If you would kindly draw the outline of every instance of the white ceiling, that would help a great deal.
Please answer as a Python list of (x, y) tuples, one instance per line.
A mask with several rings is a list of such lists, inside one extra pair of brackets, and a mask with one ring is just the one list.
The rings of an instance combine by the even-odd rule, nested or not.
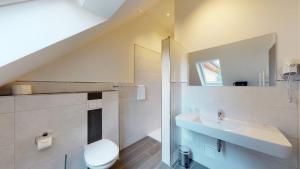
[(1, 29), (0, 34), (0, 47), (1, 55), (6, 57), (0, 59), (0, 66), (7, 64), (51, 45), (65, 39), (106, 21), (108, 19), (99, 17), (80, 7), (66, 0), (38, 0), (34, 1), (29, 1), (25, 3), (18, 3), (18, 4), (0, 7), (0, 25)]
[[(4, 64), (4, 66), (0, 67), (0, 86), (13, 81), (19, 77), (36, 69), (51, 61), (72, 51), (89, 42), (125, 22), (139, 15), (139, 9), (143, 9), (146, 10), (154, 6), (159, 0), (127, 0), (115, 14), (108, 20), (106, 22), (98, 21), (98, 23), (91, 27), (75, 34), (64, 39), (61, 39), (55, 43), (47, 45), (40, 49), (36, 48), (30, 52), (25, 52), (22, 57), (15, 58), (7, 64)], [(26, 40), (17, 47), (11, 37), (8, 40), (0, 45), (1, 56), (0, 58), (10, 57), (11, 55), (1, 51), (6, 51), (19, 52), (22, 48), (25, 50), (29, 49), (33, 42), (29, 43), (28, 44)], [(13, 30), (19, 31), (25, 28), (29, 30), (35, 29), (35, 27), (30, 28), (31, 24), (25, 25), (20, 24), (14, 27), (10, 33), (6, 34), (6, 36), (15, 36), (15, 32)], [(62, 0), (36, 0), (29, 3), (16, 4), (23, 8), (22, 4), (23, 5), (30, 5), (30, 3), (38, 3), (46, 1), (49, 3), (50, 1), (53, 2), (64, 1)], [(14, 5), (0, 7), (0, 13), (3, 12)], [(11, 23), (9, 17), (1, 17), (7, 22), (0, 22), (0, 24)], [(20, 10), (17, 12), (11, 12), (12, 16), (18, 15), (22, 15)], [(69, 25), (67, 19), (66, 22), (60, 25), (64, 28)], [(19, 42), (25, 39), (19, 37), (19, 40), (15, 42)], [(22, 22), (27, 20), (25, 19), (15, 20)], [(45, 30), (51, 30), (51, 27), (47, 28), (46, 26)], [(0, 26), (0, 27), (9, 26), (9, 24)], [(35, 9), (36, 12), (40, 11)], [(74, 0), (79, 2), (80, 0)], [(45, 7), (49, 7), (46, 4)], [(57, 32), (59, 36), (60, 32)], [(7, 44), (11, 42), (11, 45)], [(26, 32), (23, 34), (26, 35)], [(60, 19), (59, 17), (56, 18)], [(40, 30), (36, 29), (38, 31)], [(1, 38), (0, 41), (1, 44)]]
[(173, 32), (175, 19), (175, 1), (173, 0), (161, 0), (161, 1), (147, 11), (148, 14), (155, 18), (159, 23), (161, 25), (166, 28), (169, 32)]
[(30, 0), (0, 0), (0, 6), (9, 5), (13, 4), (27, 1), (32, 1)]
[(84, 8), (99, 16), (106, 18), (110, 18), (111, 17), (114, 12), (115, 14), (116, 9), (120, 9), (118, 8), (126, 1), (124, 0), (86, 0), (83, 2), (81, 2), (83, 7)]

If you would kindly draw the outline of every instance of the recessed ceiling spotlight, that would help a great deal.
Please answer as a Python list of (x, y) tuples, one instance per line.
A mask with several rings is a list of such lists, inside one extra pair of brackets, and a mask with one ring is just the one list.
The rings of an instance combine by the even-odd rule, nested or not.
[(168, 12), (167, 14), (166, 12), (166, 16), (169, 17), (172, 15)]

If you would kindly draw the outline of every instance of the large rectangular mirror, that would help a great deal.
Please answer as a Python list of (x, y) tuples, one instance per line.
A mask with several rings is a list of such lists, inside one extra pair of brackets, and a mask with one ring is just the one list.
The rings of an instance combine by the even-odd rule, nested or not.
[(198, 51), (192, 52), (188, 54), (189, 66), (189, 84), (192, 86), (274, 86), (276, 82), (276, 55), (275, 51), (276, 37), (275, 33), (253, 38), (221, 46)]

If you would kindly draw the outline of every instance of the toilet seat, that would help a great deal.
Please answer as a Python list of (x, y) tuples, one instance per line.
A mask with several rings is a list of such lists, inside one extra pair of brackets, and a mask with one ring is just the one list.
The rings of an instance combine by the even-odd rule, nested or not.
[(85, 160), (87, 165), (92, 168), (109, 165), (113, 162), (115, 162), (118, 157), (119, 151), (119, 147), (113, 142), (107, 139), (103, 139), (99, 141), (98, 141), (86, 146), (84, 153)]

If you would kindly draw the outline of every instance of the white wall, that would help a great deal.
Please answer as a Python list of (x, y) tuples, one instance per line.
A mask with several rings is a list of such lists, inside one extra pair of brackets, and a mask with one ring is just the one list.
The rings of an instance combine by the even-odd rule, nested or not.
[(168, 38), (162, 41), (162, 160), (166, 165), (172, 166), (177, 160), (178, 155), (177, 152), (178, 145), (180, 145), (180, 129), (176, 127), (175, 120), (176, 115), (181, 114), (181, 84), (179, 83), (187, 82), (187, 53), (185, 48), (179, 43), (175, 41), (171, 38)]
[(88, 33), (78, 34), (104, 21), (104, 19), (98, 17), (66, 0), (38, 0), (36, 1), (32, 1), (0, 7), (0, 23), (1, 27), (0, 36), (1, 36), (0, 43), (1, 58), (0, 65), (0, 86), (13, 81), (19, 77), (53, 60), (86, 42), (92, 36), (87, 36)]
[[(121, 148), (124, 148), (146, 136), (154, 130), (160, 128), (161, 120), (161, 81), (160, 60), (161, 40), (172, 33), (163, 26), (157, 24), (157, 20), (146, 12), (139, 17), (129, 22), (122, 25), (87, 45), (67, 55), (19, 79), (21, 81), (29, 81), (18, 83), (33, 84), (33, 89), (35, 93), (48, 92), (84, 91), (112, 89), (112, 82), (118, 82), (120, 86), (120, 124), (121, 128), (120, 133)], [(140, 102), (136, 100), (136, 87), (129, 87), (134, 84), (146, 84), (147, 92), (147, 100)], [(83, 82), (111, 82), (109, 83), (81, 83)], [(33, 81), (51, 81), (49, 82), (31, 82)], [(56, 81), (70, 81), (65, 83)], [(79, 83), (69, 83), (74, 81)], [(135, 126), (140, 123), (139, 127)]]
[(161, 47), (161, 39), (168, 36), (171, 33), (167, 31), (152, 18), (145, 14), (127, 23), (122, 25), (109, 33), (102, 36), (95, 41), (85, 46), (58, 60), (32, 72), (19, 79), (22, 81), (60, 81), (83, 82), (111, 82), (132, 83), (134, 80), (134, 45), (135, 43), (156, 51), (160, 51)]
[[(117, 27), (121, 24), (133, 19), (140, 15), (137, 9), (142, 8), (146, 11), (159, 1), (157, 0), (150, 1), (146, 0), (126, 0), (126, 3), (114, 14), (112, 18), (105, 22), (85, 31), (79, 33), (64, 40), (49, 46), (16, 61), (1, 67), (0, 76), (0, 86), (16, 80), (21, 76), (34, 70), (50, 62), (75, 50), (100, 36)], [(5, 19), (13, 17), (18, 14), (21, 18), (24, 16), (18, 12), (12, 13), (16, 15), (7, 14), (10, 16), (1, 18), (1, 19)], [(27, 5), (33, 3), (47, 3), (51, 1), (44, 1), (36, 1), (25, 3), (23, 3)], [(60, 17), (56, 12), (53, 15), (59, 17), (55, 17), (54, 22), (55, 24), (56, 19)], [(21, 11), (26, 10), (23, 5), (19, 7)], [(47, 5), (41, 5), (42, 9), (50, 7)], [(52, 16), (53, 10), (57, 12), (56, 8), (50, 11), (51, 16)], [(32, 17), (35, 18), (39, 18), (38, 13)], [(38, 12), (44, 13), (44, 10), (35, 10)], [(43, 27), (46, 25), (39, 25), (37, 20), (36, 25)], [(12, 47), (15, 51), (15, 45), (13, 44), (9, 47)], [(21, 19), (17, 21), (19, 21), (23, 22), (28, 20)], [(78, 2), (81, 0), (67, 0), (72, 1)], [(56, 4), (57, 0), (55, 0), (50, 2), (52, 2)], [(13, 5), (14, 6), (6, 6), (14, 8), (17, 6)], [(29, 12), (35, 12), (29, 8)], [(45, 31), (52, 27), (48, 26)], [(12, 30), (16, 29), (16, 27), (12, 27)], [(17, 39), (17, 43), (19, 43), (20, 39)], [(32, 7), (35, 5), (30, 5), (28, 7)], [(4, 7), (1, 7), (0, 10), (4, 9)], [(13, 56), (7, 56), (4, 58), (11, 57)], [(27, 40), (25, 42), (21, 44), (26, 44)], [(48, 34), (43, 34), (44, 37)], [(62, 25), (66, 24), (64, 21)], [(17, 20), (11, 20), (16, 22)], [(18, 30), (22, 32), (22, 29)], [(79, 22), (82, 24), (82, 21)], [(8, 25), (3, 26), (7, 27)]]
[(162, 64), (162, 115), (162, 130), (161, 128), (162, 134), (162, 162), (163, 162), (169, 166), (171, 165), (171, 156), (170, 158), (171, 150), (171, 103), (170, 105), (171, 99), (171, 87), (170, 83), (171, 77), (171, 73), (170, 52), (170, 47), (171, 45), (170, 38), (169, 38), (162, 40)]
[(278, 37), (277, 56), (278, 56), (279, 66), (288, 58), (297, 57), (297, 36), (294, 35), (298, 32), (297, 26), (297, 0), (289, 0), (288, 2), (284, 0), (258, 0), (240, 0), (242, 1), (232, 0), (221, 1), (215, 0), (207, 0), (195, 1), (191, 0), (185, 1), (176, 0), (176, 7), (175, 40), (180, 42), (190, 51), (200, 50), (222, 45), (271, 33), (276, 33)]
[[(189, 87), (185, 84), (182, 85), (182, 112), (188, 112), (207, 115), (217, 117), (218, 110), (222, 109), (225, 113), (226, 117), (262, 124), (272, 125), (279, 128), (287, 137), (293, 146), (293, 152), (289, 158), (284, 160), (259, 153), (237, 146), (226, 143), (225, 149), (222, 153), (218, 153), (216, 147), (216, 139), (205, 136), (184, 130), (182, 132), (182, 144), (186, 145), (191, 147), (193, 152), (193, 158), (200, 163), (212, 169), (218, 169), (220, 168), (229, 169), (285, 169), (289, 168), (293, 169), (297, 169), (297, 141), (298, 137), (297, 130), (297, 100), (296, 91), (294, 94), (294, 103), (288, 103), (287, 98), (287, 90), (284, 83), (278, 82), (277, 87), (260, 88), (256, 87), (239, 88), (227, 87), (221, 87), (217, 88), (213, 87)], [(213, 150), (213, 157), (208, 153), (205, 152)]]
[(187, 62), (188, 64), (187, 50), (183, 47), (181, 43), (179, 43), (173, 39), (171, 37), (170, 42), (170, 51), (171, 73), (171, 82), (187, 82), (188, 80), (188, 67)]
[[(268, 124), (280, 128), (292, 143), (294, 148), (293, 154), (287, 159), (283, 160), (249, 150), (230, 144), (226, 144), (225, 151), (221, 153), (216, 153), (216, 139), (208, 137), (184, 130), (182, 132), (182, 143), (191, 147), (193, 152), (193, 159), (212, 169), (280, 169), (297, 169), (297, 146), (298, 134), (297, 129), (298, 123), (297, 96), (294, 96), (295, 99), (293, 103), (288, 103), (287, 98), (287, 90), (283, 82), (278, 82), (277, 87), (263, 88), (256, 87), (240, 88), (225, 87), (221, 88), (203, 87), (192, 87), (182, 84), (182, 111), (186, 112), (201, 113), (216, 116), (217, 110), (222, 109), (227, 117), (263, 124)], [(288, 58), (297, 56), (298, 0), (292, 0), (288, 1), (282, 0), (230, 0), (226, 1), (210, 0), (204, 0), (200, 1), (188, 0), (184, 1), (176, 0), (175, 39), (180, 42), (190, 51), (200, 50), (269, 33), (276, 33), (278, 36), (277, 51), (276, 51), (279, 63), (279, 67)], [(211, 150), (214, 153), (206, 153)]]
[(178, 146), (181, 145), (181, 129), (176, 126), (175, 117), (179, 114), (181, 113), (181, 108), (182, 110), (181, 104), (182, 98), (181, 83), (186, 83), (188, 78), (187, 53), (186, 49), (181, 45), (181, 44), (176, 41), (172, 39), (170, 41), (170, 60), (171, 64), (170, 71), (171, 75), (170, 84), (171, 91), (170, 100), (170, 108), (171, 106), (170, 115), (170, 144), (171, 150), (170, 148), (171, 165), (172, 165), (177, 161), (178, 155)]

